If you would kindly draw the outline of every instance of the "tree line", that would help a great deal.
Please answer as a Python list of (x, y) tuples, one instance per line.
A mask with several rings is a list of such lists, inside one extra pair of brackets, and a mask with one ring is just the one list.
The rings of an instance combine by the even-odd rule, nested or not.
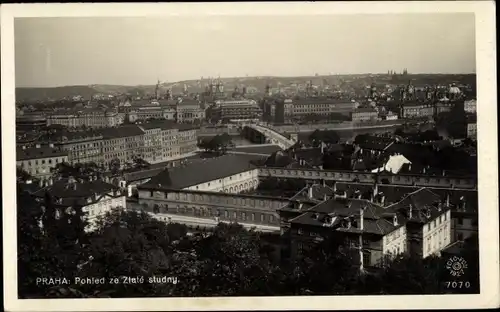
[[(196, 231), (194, 235), (189, 235), (186, 225), (163, 222), (144, 212), (127, 210), (119, 207), (96, 219), (95, 232), (84, 231), (88, 224), (84, 209), (76, 201), (71, 209), (60, 209), (48, 193), (40, 203), (18, 189), (18, 288), (20, 298), (93, 298), (193, 296), (257, 296), (359, 294), (415, 294), (442, 293), (446, 291), (442, 284), (443, 264), (439, 258), (422, 259), (405, 257), (398, 258), (376, 273), (360, 274), (349, 254), (340, 252), (343, 243), (332, 236), (311, 248), (305, 256), (293, 261), (282, 261), (279, 256), (280, 250), (276, 242), (268, 239), (269, 235), (246, 229), (238, 224), (221, 223), (208, 232)], [(83, 281), (87, 278), (104, 278), (105, 282), (101, 284), (87, 284), (75, 281), (76, 277)], [(40, 277), (68, 278), (69, 284), (52, 283), (48, 280), (41, 282)], [(165, 283), (158, 280), (167, 277), (174, 278)], [(116, 284), (111, 281), (122, 281)]]

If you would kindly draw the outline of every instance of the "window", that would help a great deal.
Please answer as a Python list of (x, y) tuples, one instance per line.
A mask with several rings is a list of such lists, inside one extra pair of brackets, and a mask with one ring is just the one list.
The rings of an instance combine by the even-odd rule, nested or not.
[(447, 214), (444, 214), (443, 217), (444, 217), (444, 221), (448, 220), (447, 219)]
[(431, 224), (429, 222), (428, 226), (428, 230), (429, 232), (431, 228)]
[(303, 235), (303, 231), (300, 227), (297, 231), (298, 236), (299, 235)]
[(260, 219), (261, 222), (264, 222), (264, 214), (261, 214)]
[(462, 218), (458, 218), (457, 221), (457, 222), (459, 225), (463, 225), (463, 219)]
[(463, 233), (459, 233), (461, 232), (457, 233), (457, 238), (459, 241), (463, 241)]
[(246, 213), (244, 212), (242, 212), (242, 218), (245, 222), (246, 220)]
[(275, 216), (271, 215), (270, 214), (269, 219), (270, 222), (274, 222), (274, 217)]
[(251, 218), (252, 221), (255, 221), (255, 213), (252, 213)]
[(433, 225), (434, 228), (438, 227), (437, 226), (437, 220), (434, 220)]
[(233, 212), (233, 218), (236, 219), (237, 219), (237, 212)]
[(230, 217), (229, 216), (229, 212), (226, 210), (225, 209), (224, 216), (226, 218)]

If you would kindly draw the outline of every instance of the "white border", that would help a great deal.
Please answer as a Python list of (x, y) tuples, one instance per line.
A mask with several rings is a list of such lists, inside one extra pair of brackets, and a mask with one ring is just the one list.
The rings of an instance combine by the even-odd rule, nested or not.
[[(82, 311), (103, 310), (115, 311), (124, 310), (149, 310), (153, 311), (170, 310), (262, 310), (383, 309), (408, 309), (441, 308), (452, 309), (494, 307), (499, 307), (499, 268), (498, 205), (496, 93), (496, 69), (495, 5), (493, 1), (442, 2), (438, 1), (416, 2), (369, 2), (265, 3), (127, 4), (9, 4), (1, 6), (1, 53), (2, 145), (4, 253), (4, 284), (5, 308), (9, 311), (60, 311), (77, 309)], [(219, 15), (291, 15), (344, 14), (411, 13), (441, 13), (446, 12), (474, 12), (476, 17), (476, 68), (478, 89), (479, 187), (479, 204), (481, 295), (380, 296), (291, 297), (209, 298), (98, 299), (17, 300), (16, 225), (15, 206), (15, 150), (14, 131), (15, 127), (14, 90), (15, 85), (14, 70), (13, 17), (97, 16), (112, 16)]]

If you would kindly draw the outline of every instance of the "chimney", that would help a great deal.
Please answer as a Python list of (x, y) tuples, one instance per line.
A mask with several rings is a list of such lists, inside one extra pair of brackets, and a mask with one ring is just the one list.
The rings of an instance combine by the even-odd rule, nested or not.
[(313, 199), (313, 187), (312, 185), (308, 187), (308, 197), (309, 199)]
[(466, 201), (464, 196), (463, 195), (460, 199), (460, 207), (462, 210), (463, 211), (467, 210), (466, 209)]
[(413, 209), (413, 205), (411, 204), (410, 203), (408, 215), (408, 219), (412, 219)]
[(359, 228), (362, 232), (364, 229), (364, 211), (366, 207), (361, 207), (360, 210), (360, 217)]
[(446, 208), (449, 208), (450, 206), (450, 195), (451, 194), (447, 193), (446, 198)]

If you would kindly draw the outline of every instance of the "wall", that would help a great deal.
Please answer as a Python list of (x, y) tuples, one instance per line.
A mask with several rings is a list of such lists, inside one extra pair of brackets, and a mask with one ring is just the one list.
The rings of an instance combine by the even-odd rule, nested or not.
[(53, 157), (33, 159), (21, 160), (16, 162), (16, 165), (31, 175), (35, 177), (47, 177), (51, 176), (51, 168), (55, 168), (58, 163), (68, 162), (68, 156), (59, 156), (57, 157)]
[(407, 245), (406, 226), (403, 226), (386, 235), (383, 238), (382, 250), (384, 255), (396, 255), (404, 253), (407, 251)]
[(288, 199), (273, 198), (261, 196), (241, 195), (236, 196), (225, 193), (193, 191), (189, 190), (165, 190), (160, 191), (139, 189), (139, 204), (144, 210), (161, 213), (175, 214), (202, 218), (213, 219), (217, 217), (222, 221), (231, 221), (244, 223), (280, 226), (279, 217), (276, 210), (288, 204)]
[(219, 179), (210, 181), (200, 184), (189, 187), (184, 189), (190, 190), (209, 191), (214, 192), (237, 193), (248, 190), (255, 189), (258, 184), (258, 169), (254, 169)]
[(423, 227), (423, 259), (433, 254), (437, 253), (451, 243), (451, 215), (450, 210), (444, 212), (440, 215), (427, 223)]
[(473, 213), (465, 212), (452, 212), (452, 219), (451, 223), (452, 229), (452, 242), (459, 241), (459, 240), (463, 241), (472, 235), (478, 233), (478, 218), (477, 214)]
[[(355, 181), (369, 183), (374, 183), (375, 175), (368, 172), (342, 171), (319, 170), (311, 169), (294, 169), (272, 168), (259, 168), (259, 177), (277, 177), (316, 180)], [(389, 175), (379, 174), (379, 179), (383, 184), (385, 179), (391, 184), (420, 186), (433, 187), (441, 187), (448, 188), (452, 187), (459, 188), (476, 189), (476, 180), (473, 178), (464, 178), (460, 177), (454, 178), (443, 176), (406, 175)]]

